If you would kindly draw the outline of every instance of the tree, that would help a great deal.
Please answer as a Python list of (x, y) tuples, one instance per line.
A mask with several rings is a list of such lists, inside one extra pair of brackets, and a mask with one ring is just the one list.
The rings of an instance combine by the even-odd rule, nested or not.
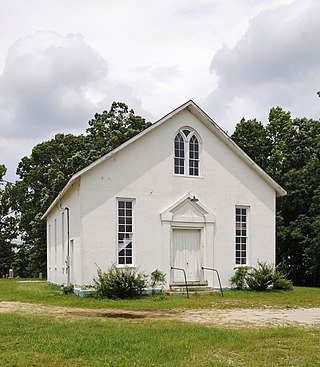
[(88, 154), (86, 165), (108, 153), (151, 125), (151, 122), (146, 122), (144, 118), (135, 115), (133, 110), (129, 110), (128, 106), (124, 103), (118, 102), (113, 102), (109, 111), (104, 111), (100, 114), (95, 114), (94, 118), (87, 123), (91, 126), (87, 129), (86, 146), (86, 152)]
[(12, 184), (3, 182), (3, 177), (6, 172), (6, 168), (4, 165), (0, 165), (0, 276), (8, 274), (13, 262), (14, 254), (14, 246), (12, 242), (17, 235), (16, 218), (15, 214), (12, 210), (10, 204), (10, 191)]
[[(250, 155), (258, 164), (262, 161), (266, 163), (265, 170), (281, 185), (288, 191), (287, 196), (279, 198), (277, 202), (277, 263), (281, 262), (290, 272), (290, 275), (296, 285), (320, 285), (320, 267), (319, 263), (320, 245), (320, 232), (319, 228), (320, 216), (320, 191), (319, 187), (320, 177), (320, 121), (305, 119), (292, 119), (290, 113), (277, 107), (270, 110), (269, 123), (264, 127), (257, 128), (256, 122), (241, 120), (236, 128), (235, 133), (232, 137), (240, 147)], [(263, 145), (269, 147), (261, 153), (261, 135), (266, 139)], [(266, 154), (265, 160), (261, 159), (262, 154)], [(247, 132), (254, 131), (251, 135)]]
[(270, 154), (272, 147), (266, 130), (261, 122), (259, 122), (255, 119), (251, 120), (245, 120), (243, 117), (240, 122), (236, 126), (235, 130), (232, 136), (232, 138), (261, 168), (266, 169), (268, 166)]
[(71, 176), (94, 161), (143, 130), (150, 125), (141, 117), (135, 115), (133, 110), (129, 110), (127, 104), (114, 102), (109, 111), (105, 111), (101, 114), (96, 114), (94, 119), (90, 120), (87, 134), (76, 136), (69, 134), (65, 135), (60, 133), (50, 140), (39, 144), (34, 147), (30, 156), (22, 158), (18, 166), (17, 173), (20, 177), (15, 186), (13, 195), (14, 209), (21, 213), (19, 226), (22, 238), (27, 247), (29, 262), (28, 272), (32, 275), (41, 272), (46, 275), (46, 226), (41, 217), (54, 199), (67, 183)]

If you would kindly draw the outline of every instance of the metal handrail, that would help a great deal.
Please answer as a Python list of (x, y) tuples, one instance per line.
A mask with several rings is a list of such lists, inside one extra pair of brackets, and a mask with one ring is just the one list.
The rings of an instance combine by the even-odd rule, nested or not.
[(218, 270), (214, 268), (203, 267), (202, 265), (202, 269), (206, 270), (210, 270), (216, 272), (217, 274), (218, 279), (221, 293), (221, 296), (224, 297), (223, 291), (222, 289), (221, 282)]
[(172, 270), (178, 270), (183, 271), (184, 274), (185, 284), (187, 294), (187, 298), (189, 298), (189, 295), (187, 282), (186, 273), (184, 269), (182, 268), (171, 267)]

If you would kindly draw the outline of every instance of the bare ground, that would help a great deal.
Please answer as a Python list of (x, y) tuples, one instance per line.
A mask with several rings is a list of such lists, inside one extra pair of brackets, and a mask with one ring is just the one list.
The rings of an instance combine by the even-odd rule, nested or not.
[(177, 309), (173, 310), (148, 310), (140, 311), (105, 309), (92, 309), (51, 306), (27, 303), (2, 301), (0, 304), (0, 313), (9, 313), (14, 312), (22, 314), (49, 316), (60, 318), (114, 318), (137, 319), (158, 319), (177, 320), (190, 323), (194, 323), (228, 327), (256, 327), (271, 326), (282, 327), (287, 326), (310, 327), (320, 327), (320, 308), (272, 309), (274, 308), (258, 309), (232, 309), (226, 310), (208, 309), (186, 310)]

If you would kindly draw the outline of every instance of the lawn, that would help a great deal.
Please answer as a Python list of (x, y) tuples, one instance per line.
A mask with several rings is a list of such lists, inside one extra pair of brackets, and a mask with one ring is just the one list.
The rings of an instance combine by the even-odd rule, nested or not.
[[(30, 314), (0, 313), (0, 367), (56, 367), (159, 366), (219, 366), (320, 366), (320, 328), (274, 327), (231, 329), (197, 324), (189, 324), (173, 320), (143, 319), (52, 317)], [(291, 292), (267, 292), (263, 293), (227, 291), (223, 299), (218, 293), (211, 296), (173, 297), (159, 298), (159, 296), (152, 296), (131, 301), (121, 301), (99, 300), (91, 298), (81, 299), (73, 295), (60, 295), (57, 288), (44, 283), (32, 283), (24, 281), (1, 279), (0, 284), (0, 301), (16, 301), (73, 307), (94, 308), (148, 309), (199, 308), (246, 308), (275, 307), (279, 308), (308, 307), (320, 307), (320, 289), (312, 288), (296, 288)]]
[(186, 324), (175, 321), (143, 320), (112, 320), (108, 319), (90, 320), (65, 320), (43, 317), (2, 314), (0, 318), (0, 367), (26, 367), (34, 366), (57, 367), (86, 366), (90, 367), (123, 366), (236, 366), (320, 366), (320, 334), (319, 329), (300, 330), (295, 328), (228, 330), (217, 328)]
[(58, 287), (49, 285), (45, 282), (33, 282), (14, 279), (0, 279), (0, 300), (36, 303), (41, 303), (47, 305), (55, 305), (73, 307), (96, 308), (108, 308), (139, 309), (143, 310), (150, 309), (199, 308), (216, 308), (220, 309), (235, 308), (251, 308), (272, 307), (283, 308), (306, 307), (320, 307), (320, 288), (311, 288), (295, 287), (293, 291), (286, 292), (282, 291), (254, 292), (255, 291), (224, 291), (224, 297), (217, 293), (207, 296), (191, 296), (189, 300), (185, 296), (177, 297), (167, 297), (151, 296), (129, 301), (123, 300), (101, 300), (93, 298), (81, 298), (72, 294), (68, 295), (61, 295)]

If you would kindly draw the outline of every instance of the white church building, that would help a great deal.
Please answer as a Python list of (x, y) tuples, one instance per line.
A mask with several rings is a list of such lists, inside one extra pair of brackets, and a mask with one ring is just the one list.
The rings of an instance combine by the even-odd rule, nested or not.
[(97, 267), (106, 270), (112, 263), (119, 267), (133, 267), (147, 274), (157, 269), (166, 274), (166, 287), (184, 282), (183, 271), (171, 268), (184, 269), (188, 284), (207, 284), (212, 287), (219, 286), (215, 273), (202, 268), (214, 268), (219, 271), (223, 287), (230, 287), (229, 279), (234, 273), (234, 268), (241, 265), (256, 266), (258, 261), (275, 262), (275, 219), (276, 197), (286, 195), (285, 190), (281, 187), (245, 154), (209, 116), (190, 100), (167, 115), (136, 136), (74, 175), (43, 216), (47, 221), (47, 278), (49, 283), (60, 284), (71, 283), (78, 286), (93, 284), (93, 278), (97, 276)]

